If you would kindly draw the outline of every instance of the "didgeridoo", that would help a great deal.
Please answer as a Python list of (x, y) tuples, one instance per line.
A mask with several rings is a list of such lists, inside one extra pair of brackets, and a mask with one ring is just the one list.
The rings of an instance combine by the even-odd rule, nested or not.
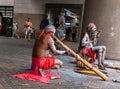
[(105, 81), (109, 78), (104, 74), (94, 67), (92, 65), (82, 58), (72, 50), (58, 39), (54, 34), (53, 37), (55, 40), (57, 44), (58, 44), (66, 50), (73, 56), (75, 57), (77, 61), (80, 61), (85, 65), (92, 70), (98, 75)]

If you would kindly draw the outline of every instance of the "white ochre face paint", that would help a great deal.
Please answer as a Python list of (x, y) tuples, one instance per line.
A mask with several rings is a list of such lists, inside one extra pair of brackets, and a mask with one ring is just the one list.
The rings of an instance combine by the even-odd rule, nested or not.
[(96, 28), (91, 29), (94, 31), (96, 31)]

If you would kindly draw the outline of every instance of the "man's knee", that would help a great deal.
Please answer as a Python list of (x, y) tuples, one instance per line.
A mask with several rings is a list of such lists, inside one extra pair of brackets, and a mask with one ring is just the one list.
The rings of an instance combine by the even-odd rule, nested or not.
[(99, 53), (102, 53), (103, 51), (103, 47), (99, 47)]
[(103, 50), (106, 51), (106, 46), (103, 46)]
[(62, 66), (63, 64), (63, 62), (61, 60), (57, 59), (55, 59), (55, 64), (58, 65)]
[(107, 51), (106, 50), (106, 46), (100, 46), (99, 48), (99, 52)]

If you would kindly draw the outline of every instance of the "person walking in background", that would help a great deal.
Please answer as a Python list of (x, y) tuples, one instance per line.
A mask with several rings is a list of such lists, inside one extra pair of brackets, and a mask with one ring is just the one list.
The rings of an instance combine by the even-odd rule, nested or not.
[(45, 17), (40, 23), (39, 27), (41, 31), (44, 29), (45, 29), (45, 27), (50, 24), (51, 24), (50, 20), (50, 16), (49, 15), (45, 15)]
[(14, 19), (13, 23), (13, 27), (12, 36), (13, 39), (15, 37), (20, 38), (17, 32), (18, 32), (18, 24)]
[(66, 33), (65, 18), (65, 11), (61, 11), (59, 18), (59, 27), (57, 29), (56, 34), (59, 39), (59, 40), (63, 41), (65, 39)]
[(29, 17), (27, 21), (25, 21), (24, 30), (25, 37), (23, 37), (29, 41), (31, 37), (30, 38), (31, 34), (30, 33), (32, 29), (32, 21), (31, 23), (30, 19)]
[(76, 25), (75, 27), (74, 25), (71, 29), (72, 33), (72, 40), (74, 43), (76, 38), (77, 32)]

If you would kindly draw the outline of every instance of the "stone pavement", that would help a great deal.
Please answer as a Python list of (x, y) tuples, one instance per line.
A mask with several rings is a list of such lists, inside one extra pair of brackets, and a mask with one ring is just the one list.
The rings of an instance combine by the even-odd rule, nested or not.
[[(75, 60), (74, 58), (68, 55), (58, 55), (57, 57), (61, 59), (64, 63), (63, 67), (60, 70), (60, 74), (62, 78), (63, 79), (60, 79), (50, 80), (50, 83), (48, 84), (43, 83), (39, 82), (32, 81), (15, 78), (10, 77), (11, 74), (14, 74), (21, 73), (29, 71), (31, 63), (31, 56), (32, 48), (34, 41), (34, 39), (29, 42), (23, 39), (12, 39), (8, 37), (0, 37), (0, 89), (120, 89), (120, 84), (118, 83), (112, 82), (113, 79), (120, 79), (120, 70), (108, 69), (107, 67), (106, 71), (108, 72), (108, 79), (107, 81), (103, 81), (99, 76), (87, 75), (74, 72), (74, 68), (76, 68), (76, 66), (75, 64), (71, 64), (70, 62), (74, 62)], [(105, 62), (111, 65), (119, 65), (120, 63), (120, 61), (114, 60), (116, 61), (110, 60), (105, 60)], [(75, 49), (73, 48), (78, 46), (78, 45), (74, 43), (65, 42), (65, 44), (69, 45), (74, 51)]]

